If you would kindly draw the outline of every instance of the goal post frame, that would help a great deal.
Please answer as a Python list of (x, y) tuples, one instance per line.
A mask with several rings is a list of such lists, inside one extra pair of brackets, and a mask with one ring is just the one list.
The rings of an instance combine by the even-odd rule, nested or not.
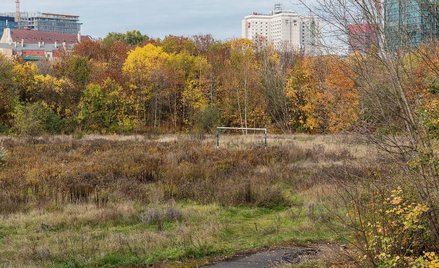
[(216, 147), (219, 148), (220, 146), (220, 131), (223, 130), (233, 130), (252, 131), (257, 131), (264, 132), (264, 144), (267, 149), (268, 145), (268, 129), (266, 128), (252, 128), (234, 127), (217, 127), (216, 132)]

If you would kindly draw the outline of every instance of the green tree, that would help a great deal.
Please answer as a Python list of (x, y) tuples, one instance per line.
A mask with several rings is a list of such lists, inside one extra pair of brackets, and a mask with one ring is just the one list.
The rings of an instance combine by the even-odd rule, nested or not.
[(187, 125), (192, 126), (196, 120), (196, 115), (207, 106), (208, 102), (207, 76), (210, 71), (210, 65), (204, 57), (200, 56), (193, 56), (185, 51), (179, 53), (170, 55), (167, 66), (168, 72), (167, 78), (169, 87), (168, 88), (168, 92), (171, 96), (172, 104), (171, 110), (173, 115), (173, 122), (176, 129), (176, 124), (179, 122)]
[(78, 89), (82, 89), (83, 88), (89, 83), (91, 74), (91, 69), (89, 60), (87, 58), (80, 56), (73, 56), (68, 59), (66, 64), (67, 64), (64, 75), (71, 80), (75, 84)]
[(101, 132), (105, 133), (110, 132), (127, 132), (132, 130), (132, 125), (130, 120), (126, 113), (127, 106), (121, 97), (122, 92), (122, 88), (113, 81), (111, 80), (106, 80), (103, 87), (93, 84), (88, 85), (83, 92), (79, 106), (79, 113), (77, 117), (78, 122), (83, 130), (94, 132)]
[(10, 113), (12, 110), (12, 105), (13, 101), (16, 97), (16, 93), (13, 89), (13, 64), (0, 53), (0, 132), (5, 132), (9, 123), (10, 117)]
[(134, 46), (139, 45), (145, 42), (150, 40), (150, 39), (147, 35), (143, 35), (140, 31), (136, 30), (132, 30), (134, 31), (129, 31), (125, 33), (115, 33), (113, 32), (108, 34), (104, 39), (103, 43), (107, 46), (111, 45), (113, 42), (117, 41), (121, 41)]
[(209, 105), (202, 110), (199, 117), (198, 126), (202, 131), (208, 133), (212, 133), (216, 127), (220, 124), (220, 111), (217, 107), (213, 105)]
[(172, 53), (178, 53), (185, 52), (189, 54), (194, 55), (196, 54), (196, 46), (194, 42), (194, 41), (189, 38), (185, 37), (169, 35), (170, 36), (166, 36), (160, 44), (164, 51), (171, 54)]
[(64, 124), (64, 120), (59, 116), (48, 108), (44, 103), (38, 102), (33, 103), (25, 105), (16, 101), (12, 114), (13, 118), (12, 131), (16, 134), (22, 136), (36, 136), (48, 133), (51, 134), (56, 134), (61, 132)]

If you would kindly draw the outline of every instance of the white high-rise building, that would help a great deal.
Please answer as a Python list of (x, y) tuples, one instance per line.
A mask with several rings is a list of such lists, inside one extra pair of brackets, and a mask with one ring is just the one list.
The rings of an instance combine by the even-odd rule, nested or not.
[(277, 50), (295, 50), (306, 54), (313, 55), (318, 53), (321, 42), (320, 28), (319, 19), (314, 16), (302, 16), (293, 11), (283, 10), (281, 4), (276, 4), (274, 11), (270, 14), (265, 14), (253, 13), (252, 15), (246, 16), (242, 22), (242, 37), (249, 39), (255, 42), (259, 45), (266, 45), (271, 44)]

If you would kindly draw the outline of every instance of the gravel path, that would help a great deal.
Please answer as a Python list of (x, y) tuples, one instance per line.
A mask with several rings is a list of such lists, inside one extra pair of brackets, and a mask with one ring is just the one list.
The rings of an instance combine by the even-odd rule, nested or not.
[(205, 266), (205, 268), (263, 268), (276, 267), (281, 265), (290, 264), (298, 264), (305, 260), (319, 258), (319, 256), (322, 252), (322, 249), (315, 247), (296, 247), (298, 248), (282, 249), (272, 250), (261, 252), (246, 256), (238, 256), (223, 262), (218, 263), (210, 266)]

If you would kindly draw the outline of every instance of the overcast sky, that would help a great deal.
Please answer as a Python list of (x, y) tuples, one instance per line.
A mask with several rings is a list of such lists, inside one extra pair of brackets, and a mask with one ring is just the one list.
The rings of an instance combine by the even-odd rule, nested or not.
[[(96, 37), (103, 37), (109, 32), (124, 32), (130, 30), (137, 29), (152, 37), (163, 37), (170, 34), (190, 36), (196, 34), (212, 33), (217, 39), (227, 39), (241, 36), (241, 19), (254, 11), (266, 13), (270, 12), (276, 2), (280, 2), (288, 9), (293, 9), (301, 13), (306, 13), (304, 8), (294, 4), (294, 0), (21, 0), (21, 10), (29, 12), (54, 12), (80, 15), (83, 24), (82, 33)], [(15, 0), (0, 0), (0, 12), (15, 12)]]

